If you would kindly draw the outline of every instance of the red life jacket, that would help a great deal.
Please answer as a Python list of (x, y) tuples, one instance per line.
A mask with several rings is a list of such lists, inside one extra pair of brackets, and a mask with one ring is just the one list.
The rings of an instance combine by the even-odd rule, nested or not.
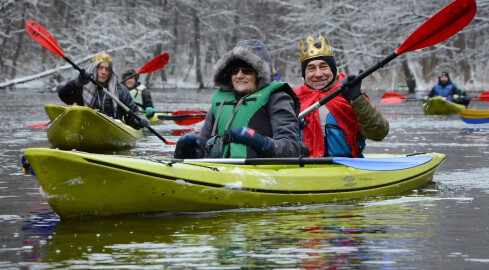
[[(359, 132), (358, 120), (349, 102), (343, 98), (340, 94), (325, 104), (329, 111), (338, 122), (338, 126), (345, 134), (346, 143), (352, 150), (352, 157), (358, 157), (358, 144), (357, 140), (360, 135)], [(310, 157), (323, 157), (325, 150), (324, 141), (320, 118), (318, 110), (315, 110), (304, 118), (306, 125), (303, 131), (303, 141), (308, 147), (310, 151)], [(333, 91), (340, 87), (340, 81), (347, 76), (345, 73), (340, 73), (337, 78), (337, 83), (329, 91), (325, 92), (311, 89), (306, 85), (295, 88), (294, 91), (300, 99), (301, 105), (301, 112), (309, 107)]]

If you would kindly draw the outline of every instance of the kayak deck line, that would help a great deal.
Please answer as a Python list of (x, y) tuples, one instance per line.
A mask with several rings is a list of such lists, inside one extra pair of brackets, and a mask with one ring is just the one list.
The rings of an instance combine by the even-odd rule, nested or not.
[[(445, 156), (439, 163), (415, 175), (412, 175), (394, 182), (361, 188), (351, 188), (347, 190), (343, 189), (331, 190), (312, 190), (302, 191), (280, 190), (259, 189), (255, 188), (252, 189), (248, 188), (240, 188), (237, 190), (256, 193), (281, 194), (323, 194), (342, 193), (346, 193), (369, 190), (396, 185), (416, 178), (434, 171), (445, 161)], [(174, 181), (184, 181), (189, 183), (206, 187), (210, 187), (222, 189), (232, 189), (225, 185), (208, 183), (194, 180), (184, 179), (180, 177), (176, 177), (144, 171), (142, 170), (130, 168), (97, 160), (93, 160), (88, 158), (82, 158), (88, 162), (107, 167), (114, 168), (130, 172), (153, 177)], [(159, 163), (153, 160), (145, 160), (148, 161)], [(344, 165), (334, 165), (337, 166), (346, 166)], [(166, 164), (167, 166), (171, 166), (170, 164)]]

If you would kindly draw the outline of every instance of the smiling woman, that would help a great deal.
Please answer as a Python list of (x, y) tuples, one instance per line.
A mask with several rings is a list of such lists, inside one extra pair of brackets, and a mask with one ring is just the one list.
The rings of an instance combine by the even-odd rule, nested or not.
[(264, 44), (258, 40), (245, 40), (237, 43), (235, 47), (222, 56), (216, 65), (216, 71), (214, 77), (214, 83), (220, 87), (213, 97), (211, 109), (209, 110), (199, 137), (194, 134), (187, 134), (182, 137), (177, 144), (174, 157), (179, 158), (220, 158), (275, 157), (298, 157), (305, 146), (301, 148), (299, 137), (298, 114), (300, 106), (298, 98), (287, 83), (273, 80), (273, 67), (270, 55)]
[(247, 64), (243, 63), (237, 67), (231, 69), (231, 77), (234, 89), (239, 93), (244, 94), (256, 91), (256, 85), (257, 73), (253, 68), (249, 67), (240, 67)]

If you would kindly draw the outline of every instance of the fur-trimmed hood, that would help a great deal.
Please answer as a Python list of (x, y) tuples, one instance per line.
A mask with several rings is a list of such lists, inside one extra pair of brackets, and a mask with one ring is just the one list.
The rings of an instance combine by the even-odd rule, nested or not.
[(233, 49), (224, 54), (214, 67), (215, 71), (214, 76), (214, 83), (224, 91), (231, 91), (233, 88), (230, 71), (230, 64), (236, 60), (241, 60), (249, 64), (257, 73), (257, 91), (268, 85), (273, 79), (273, 67), (271, 57), (265, 45), (259, 40), (245, 40), (237, 43)]

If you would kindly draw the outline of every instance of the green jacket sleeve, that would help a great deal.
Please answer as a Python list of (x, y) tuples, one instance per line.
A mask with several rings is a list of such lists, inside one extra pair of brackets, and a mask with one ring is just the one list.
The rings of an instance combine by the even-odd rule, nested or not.
[(363, 94), (358, 99), (352, 102), (351, 105), (357, 117), (359, 124), (359, 132), (364, 138), (376, 141), (380, 141), (384, 139), (387, 135), (389, 131), (389, 124), (387, 120), (378, 110), (373, 103), (368, 100)]

